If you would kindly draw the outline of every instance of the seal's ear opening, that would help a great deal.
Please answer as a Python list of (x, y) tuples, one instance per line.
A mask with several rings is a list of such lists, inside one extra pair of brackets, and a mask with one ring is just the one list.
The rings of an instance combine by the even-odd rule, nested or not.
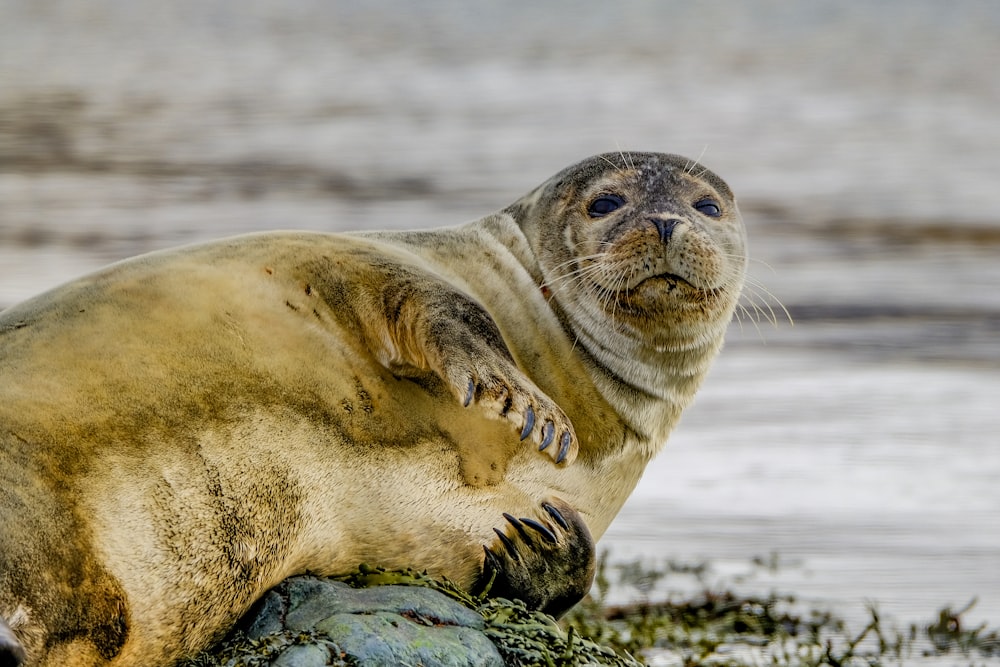
[(502, 212), (508, 214), (513, 217), (515, 221), (519, 226), (523, 226), (523, 223), (526, 216), (527, 204), (523, 203), (523, 200), (519, 200), (503, 209)]
[(501, 211), (513, 217), (517, 225), (526, 231), (532, 217), (532, 210), (537, 208), (540, 202), (551, 197), (552, 179), (540, 185), (524, 195)]
[(506, 213), (512, 216), (517, 224), (523, 229), (530, 218), (531, 211), (543, 197), (547, 184), (543, 184), (529, 192), (505, 208), (502, 212)]

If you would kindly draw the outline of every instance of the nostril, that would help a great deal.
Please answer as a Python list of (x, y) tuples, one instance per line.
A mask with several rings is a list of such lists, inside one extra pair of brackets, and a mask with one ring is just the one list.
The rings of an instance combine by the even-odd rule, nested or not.
[(676, 225), (680, 223), (680, 221), (676, 219), (669, 219), (665, 220), (660, 218), (652, 218), (650, 219), (658, 231), (661, 242), (665, 243), (669, 240)]

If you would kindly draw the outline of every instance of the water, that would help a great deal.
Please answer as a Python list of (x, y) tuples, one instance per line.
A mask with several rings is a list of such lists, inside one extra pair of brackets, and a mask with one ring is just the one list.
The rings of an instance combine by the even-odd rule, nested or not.
[[(1000, 149), (999, 4), (987, 1), (883, 0), (871, 3), (748, 1), (692, 2), (422, 2), (332, 3), (313, 0), (180, 0), (170, 3), (0, 0), (0, 308), (122, 256), (221, 235), (270, 228), (407, 228), (464, 222), (505, 205), (558, 169), (590, 153), (629, 147), (697, 156), (731, 182), (750, 228), (755, 286), (747, 301), (777, 308), (777, 327), (743, 318), (695, 404), (604, 540), (614, 557), (712, 559), (720, 579), (740, 572), (751, 558), (776, 553), (785, 566), (742, 585), (790, 590), (856, 618), (872, 600), (901, 622), (928, 621), (939, 607), (979, 598), (968, 619), (1000, 624), (1000, 451), (1000, 289)], [(790, 327), (775, 300), (786, 305), (797, 323)]]

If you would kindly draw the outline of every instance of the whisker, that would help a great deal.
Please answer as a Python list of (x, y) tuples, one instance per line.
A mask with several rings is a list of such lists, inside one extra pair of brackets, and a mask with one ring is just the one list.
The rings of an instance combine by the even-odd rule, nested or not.
[(619, 305), (619, 301), (617, 296), (628, 282), (634, 273), (635, 267), (630, 267), (631, 272), (629, 276), (623, 271), (619, 271), (613, 286), (613, 290), (608, 290), (606, 299), (611, 311), (610, 319), (613, 327), (617, 324), (617, 312)]
[(760, 322), (766, 320), (773, 325), (777, 326), (777, 320), (773, 310), (765, 304), (766, 309), (762, 308), (755, 295), (747, 295), (747, 300), (738, 304), (743, 308), (749, 318), (755, 322)]
[(764, 267), (773, 273), (778, 273), (772, 265), (765, 261), (754, 257), (749, 257), (748, 261), (753, 263), (758, 264)]
[[(760, 326), (760, 322), (759, 317), (755, 317), (753, 313), (746, 309), (746, 307), (741, 304), (737, 304), (742, 308), (744, 313), (746, 313), (747, 319), (752, 325), (756, 332), (758, 337), (763, 342), (767, 341)], [(741, 332), (742, 330), (742, 319), (741, 321)]]
[[(695, 167), (699, 164), (709, 148), (709, 144), (705, 144), (700, 154), (695, 160)], [(693, 166), (692, 168), (691, 175), (696, 178), (700, 178), (709, 169), (705, 166), (702, 166), (702, 170), (696, 174), (693, 173)]]
[(605, 266), (597, 263), (579, 267), (571, 271), (565, 272), (546, 281), (545, 286), (551, 288), (569, 281), (577, 281), (585, 277), (589, 277), (593, 274), (599, 274), (605, 272)]
[(622, 165), (615, 164), (615, 163), (604, 155), (599, 156), (601, 160), (606, 162), (618, 172), (623, 172), (628, 165), (623, 153), (619, 149), (619, 154), (622, 158)]
[(694, 168), (698, 166), (701, 160), (709, 148), (709, 144), (705, 144), (700, 154), (692, 161), (687, 158), (683, 171), (697, 178), (704, 174), (707, 168), (703, 168), (699, 174), (694, 174)]
[(774, 310), (771, 306), (771, 302), (777, 305), (788, 321), (790, 325), (794, 325), (794, 321), (789, 311), (777, 296), (763, 285), (760, 281), (753, 277), (748, 276), (745, 280), (745, 291), (763, 302), (767, 307), (772, 316), (772, 322), (777, 325), (777, 317)]
[(565, 268), (582, 262), (598, 260), (606, 256), (607, 252), (599, 252), (572, 258), (561, 263), (553, 267), (552, 272), (556, 273)]
[(602, 252), (574, 258), (561, 263), (553, 267), (552, 271), (557, 272), (569, 266), (583, 262), (600, 259), (607, 254)]
[(767, 320), (772, 326), (778, 327), (779, 319), (777, 313), (773, 307), (757, 293), (751, 289), (742, 295), (742, 299), (740, 305), (744, 307), (750, 317), (759, 322)]

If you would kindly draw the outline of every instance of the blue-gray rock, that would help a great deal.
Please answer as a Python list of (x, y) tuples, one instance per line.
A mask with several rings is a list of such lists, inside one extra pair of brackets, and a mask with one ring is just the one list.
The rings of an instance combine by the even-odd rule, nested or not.
[(293, 646), (284, 651), (271, 663), (272, 667), (326, 667), (331, 664), (331, 648), (337, 649), (328, 643), (324, 642), (315, 644)]
[(321, 667), (344, 664), (372, 667), (388, 665), (418, 665), (448, 667), (503, 667), (505, 663), (493, 643), (483, 632), (486, 623), (480, 614), (438, 591), (418, 586), (377, 586), (370, 588), (355, 588), (338, 581), (303, 576), (289, 579), (265, 595), (240, 623), (238, 634), (212, 658), (210, 652), (195, 660), (195, 665), (221, 665), (227, 667)]
[[(315, 628), (320, 621), (339, 614), (370, 614), (382, 611), (400, 615), (427, 626), (454, 626), (482, 629), (485, 623), (479, 614), (438, 592), (428, 588), (396, 586), (387, 586), (355, 589), (342, 582), (306, 577), (296, 577), (281, 585), (287, 605), (283, 612), (286, 628), (293, 631), (302, 631)], [(276, 609), (264, 609), (255, 625), (271, 628)]]
[(504, 663), (493, 643), (479, 630), (458, 626), (432, 626), (391, 612), (378, 612), (373, 614), (342, 613), (333, 615), (317, 624), (316, 631), (334, 640), (345, 654), (350, 656), (362, 667), (389, 665), (433, 665), (443, 667), (503, 667)]
[(445, 581), (437, 581), (418, 573), (388, 571), (364, 567), (344, 582), (307, 576), (292, 577), (265, 595), (241, 621), (228, 639), (187, 663), (185, 667), (301, 667), (411, 665), (430, 667), (483, 667), (548, 664), (572, 667), (595, 665), (638, 667), (639, 663), (581, 637), (565, 633), (550, 616), (528, 609), (519, 601), (474, 598)]

